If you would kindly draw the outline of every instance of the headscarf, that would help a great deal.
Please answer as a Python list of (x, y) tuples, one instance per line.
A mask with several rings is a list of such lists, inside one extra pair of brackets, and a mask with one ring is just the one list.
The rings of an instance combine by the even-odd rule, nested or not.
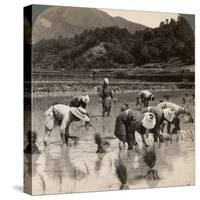
[(142, 121), (142, 125), (147, 129), (153, 129), (155, 126), (156, 122), (155, 115), (153, 114), (154, 113), (148, 112), (144, 114), (144, 117)]

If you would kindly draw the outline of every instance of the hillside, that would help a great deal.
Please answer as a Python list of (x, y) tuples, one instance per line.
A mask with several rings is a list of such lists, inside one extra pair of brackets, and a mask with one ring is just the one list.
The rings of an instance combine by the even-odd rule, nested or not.
[(95, 68), (125, 68), (128, 66), (133, 68), (137, 65), (141, 65), (147, 63), (164, 63), (171, 62), (174, 60), (178, 61), (180, 67), (180, 63), (189, 64), (194, 64), (194, 34), (190, 26), (183, 17), (179, 17), (177, 21), (172, 19), (170, 21), (161, 22), (160, 27), (153, 29), (148, 29), (137, 31), (132, 35), (127, 29), (115, 27), (97, 28), (93, 30), (86, 30), (82, 33), (70, 39), (61, 37), (57, 39), (43, 40), (33, 45), (33, 66), (34, 70), (45, 70), (49, 71), (54, 70), (69, 70), (73, 69), (88, 70)]
[(116, 26), (120, 28), (127, 28), (130, 33), (134, 33), (137, 30), (142, 30), (147, 27), (140, 24), (134, 23), (120, 17), (112, 17), (105, 12), (94, 8), (89, 8), (67, 7), (60, 7), (54, 6), (48, 8), (41, 13), (34, 24), (33, 29), (33, 42), (35, 43), (43, 39), (47, 40), (50, 39), (58, 39), (59, 37), (68, 38), (72, 38), (75, 34), (79, 34), (86, 30), (94, 29), (98, 27), (100, 28), (107, 27)]

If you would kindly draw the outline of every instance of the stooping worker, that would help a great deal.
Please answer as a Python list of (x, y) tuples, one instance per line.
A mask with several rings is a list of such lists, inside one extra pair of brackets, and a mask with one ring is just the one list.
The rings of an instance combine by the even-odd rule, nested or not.
[(44, 143), (45, 147), (47, 145), (47, 141), (52, 132), (53, 129), (57, 124), (60, 128), (60, 133), (62, 144), (64, 144), (68, 145), (68, 139), (71, 138), (78, 139), (78, 137), (72, 136), (70, 136), (69, 131), (70, 124), (74, 121), (78, 121), (82, 120), (86, 122), (89, 122), (90, 120), (85, 109), (81, 107), (72, 107), (65, 105), (61, 104), (57, 104), (52, 106), (45, 112), (45, 120), (44, 124), (45, 126)]
[[(172, 121), (170, 123), (168, 120), (167, 125), (167, 131), (169, 134), (172, 133), (177, 133), (177, 131), (180, 131), (180, 115), (182, 114), (189, 113), (189, 111), (187, 109), (180, 106), (176, 104), (171, 102), (165, 101), (166, 102), (162, 102), (157, 105), (157, 107), (162, 109), (169, 108), (175, 112), (175, 115)], [(175, 126), (173, 130), (172, 131), (171, 133), (171, 124), (173, 124)]]
[(146, 90), (141, 90), (138, 94), (136, 98), (136, 105), (138, 109), (141, 109), (142, 107), (142, 103), (145, 109), (146, 106), (147, 108), (150, 100), (154, 101), (155, 97), (154, 96), (150, 91)]
[(144, 114), (138, 111), (133, 110), (131, 109), (127, 109), (119, 114), (116, 119), (115, 126), (114, 135), (121, 141), (125, 144), (127, 141), (128, 145), (128, 150), (129, 150), (133, 149), (133, 145), (138, 145), (138, 144), (135, 138), (135, 131), (136, 131), (140, 134), (144, 145), (147, 146), (148, 146), (144, 138), (144, 135), (147, 134), (148, 130), (153, 129), (156, 123), (156, 119), (154, 114), (150, 112), (148, 112)]
[(155, 106), (149, 106), (143, 110), (144, 114), (146, 112), (150, 112), (154, 114), (156, 119), (156, 123), (154, 128), (149, 131), (149, 132), (153, 134), (154, 138), (154, 142), (157, 142), (159, 137), (159, 141), (162, 142), (163, 140), (163, 135), (162, 135), (164, 127), (164, 120), (171, 123), (173, 120), (175, 116), (175, 111), (171, 110), (170, 108), (166, 108), (162, 109)]
[(107, 112), (107, 116), (111, 116), (110, 115), (112, 104), (111, 100), (114, 100), (112, 101), (116, 102), (116, 100), (117, 99), (113, 98), (112, 89), (109, 84), (109, 80), (106, 78), (103, 79), (103, 84), (101, 90), (99, 92), (99, 100), (102, 104), (102, 116), (104, 117)]
[(89, 103), (90, 99), (88, 95), (83, 95), (81, 96), (73, 96), (71, 100), (69, 105), (71, 106), (69, 107), (81, 107), (85, 109), (86, 109), (87, 104)]

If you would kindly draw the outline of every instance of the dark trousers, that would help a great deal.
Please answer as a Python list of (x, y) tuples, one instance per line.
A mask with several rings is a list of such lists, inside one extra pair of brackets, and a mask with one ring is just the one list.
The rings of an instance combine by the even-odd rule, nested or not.
[[(178, 130), (179, 132), (180, 130), (180, 119), (177, 117), (176, 116), (172, 122), (168, 122), (167, 125), (167, 132), (170, 134), (176, 134)], [(173, 130), (171, 132), (171, 125), (173, 124), (175, 126)]]

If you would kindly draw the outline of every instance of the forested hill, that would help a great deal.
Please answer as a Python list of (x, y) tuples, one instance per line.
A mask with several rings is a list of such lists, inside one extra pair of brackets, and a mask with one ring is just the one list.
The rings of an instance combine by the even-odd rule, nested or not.
[(69, 39), (60, 37), (59, 39), (43, 40), (33, 45), (33, 65), (34, 69), (54, 70), (75, 69), (87, 70), (95, 68), (118, 68), (130, 64), (134, 67), (134, 66), (152, 62), (167, 62), (175, 58), (180, 60), (186, 64), (194, 64), (194, 33), (187, 21), (181, 16), (176, 21), (172, 19), (161, 22), (159, 27), (154, 29), (146, 29), (141, 31), (137, 31), (133, 34), (129, 33), (127, 29), (121, 29), (116, 27), (98, 28), (91, 30), (86, 30), (81, 34)]

